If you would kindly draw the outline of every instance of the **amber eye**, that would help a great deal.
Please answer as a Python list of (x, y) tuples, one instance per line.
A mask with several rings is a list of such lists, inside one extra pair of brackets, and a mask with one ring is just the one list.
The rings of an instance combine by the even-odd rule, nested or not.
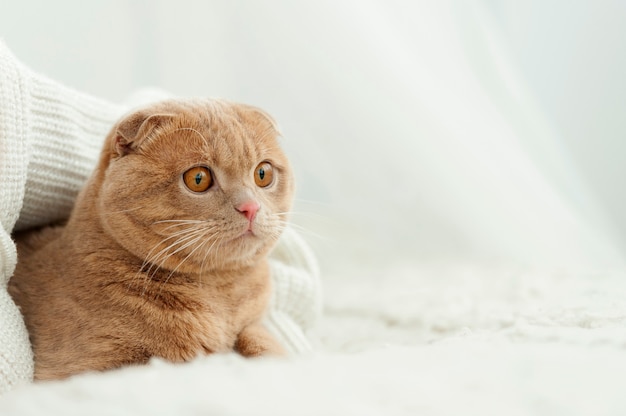
[(254, 175), (255, 183), (260, 187), (266, 187), (272, 184), (274, 175), (273, 172), (273, 166), (268, 162), (262, 162), (256, 167)]
[(210, 188), (213, 182), (210, 170), (206, 167), (202, 166), (197, 166), (186, 171), (183, 175), (183, 179), (186, 185), (191, 191), (196, 192), (203, 192)]

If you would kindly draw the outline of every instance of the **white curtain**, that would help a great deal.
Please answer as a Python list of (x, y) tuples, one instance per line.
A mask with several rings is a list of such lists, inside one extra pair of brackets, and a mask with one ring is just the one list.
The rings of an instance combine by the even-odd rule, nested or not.
[(620, 267), (624, 264), (625, 199), (621, 180), (625, 171), (619, 162), (625, 153), (623, 116), (607, 118), (605, 113), (624, 114), (625, 28), (626, 9), (617, 2), (598, 2), (574, 5), (569, 2), (460, 1), (319, 0), (315, 2), (275, 1), (103, 1), (65, 2), (25, 1), (1, 6), (0, 35), (21, 59), (40, 72), (91, 93), (118, 101), (140, 86), (155, 85), (180, 95), (218, 96), (263, 106), (279, 120), (300, 182), (293, 220), (303, 226), (326, 268), (349, 265), (371, 267), (414, 262), (486, 262), (570, 268)]

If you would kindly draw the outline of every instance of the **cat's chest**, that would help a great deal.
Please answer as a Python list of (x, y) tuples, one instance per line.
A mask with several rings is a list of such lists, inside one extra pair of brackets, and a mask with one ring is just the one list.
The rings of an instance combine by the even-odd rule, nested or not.
[(199, 354), (228, 351), (232, 350), (238, 335), (246, 326), (260, 319), (267, 305), (267, 291), (260, 285), (245, 285), (229, 284), (220, 286), (175, 287), (168, 290), (150, 294), (153, 298), (150, 302), (145, 304), (143, 318), (146, 323), (145, 339), (155, 354), (171, 360), (187, 360)]

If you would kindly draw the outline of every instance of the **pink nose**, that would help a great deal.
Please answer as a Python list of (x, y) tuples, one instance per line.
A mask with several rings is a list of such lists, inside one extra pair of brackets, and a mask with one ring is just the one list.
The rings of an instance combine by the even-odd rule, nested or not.
[(236, 207), (237, 211), (241, 212), (249, 221), (253, 221), (260, 207), (259, 203), (255, 201), (247, 201)]

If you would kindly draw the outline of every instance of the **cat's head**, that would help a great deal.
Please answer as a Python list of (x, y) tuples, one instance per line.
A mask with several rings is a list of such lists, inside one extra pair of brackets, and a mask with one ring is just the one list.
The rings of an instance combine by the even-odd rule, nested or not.
[(118, 123), (107, 138), (100, 165), (100, 181), (96, 207), (104, 230), (127, 250), (154, 267), (188, 273), (233, 268), (249, 265), (272, 248), (285, 225), (292, 203), (294, 183), (291, 167), (277, 140), (279, 134), (274, 120), (259, 108), (213, 100), (169, 101), (156, 104), (128, 115)]

